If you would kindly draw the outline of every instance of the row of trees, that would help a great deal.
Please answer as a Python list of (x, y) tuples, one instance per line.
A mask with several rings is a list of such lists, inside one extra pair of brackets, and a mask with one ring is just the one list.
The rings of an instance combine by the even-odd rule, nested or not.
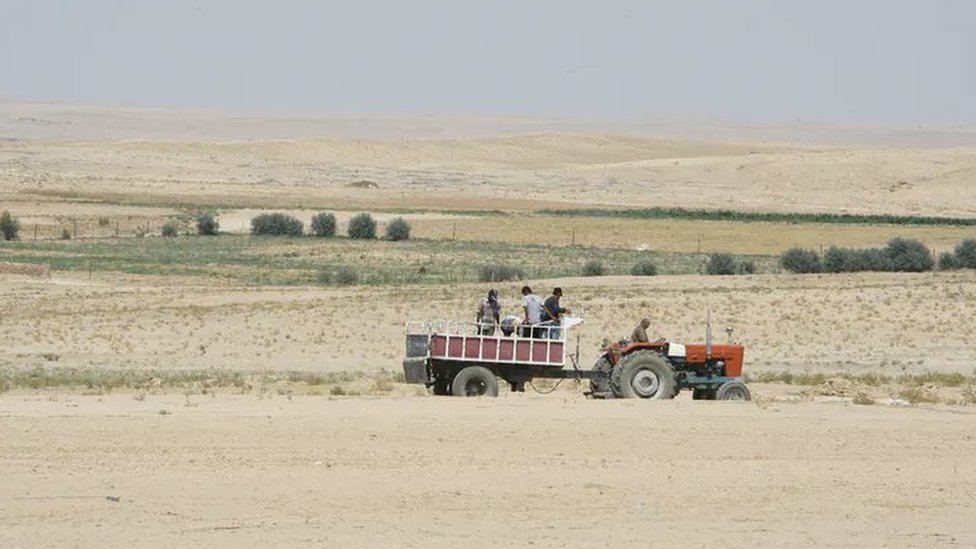
[[(296, 217), (278, 212), (258, 215), (251, 220), (251, 234), (261, 236), (305, 236), (304, 223)], [(350, 219), (347, 228), (347, 236), (352, 239), (371, 240), (377, 238), (377, 223), (369, 213), (361, 213)], [(331, 212), (321, 212), (312, 217), (311, 224), (311, 235), (328, 238), (336, 236), (337, 224), (335, 215)], [(406, 240), (410, 238), (411, 227), (401, 216), (391, 221), (386, 227), (385, 235), (387, 240), (396, 241)], [(219, 221), (213, 212), (203, 212), (196, 218), (198, 234), (210, 236), (219, 234)], [(171, 227), (163, 226), (163, 236), (177, 236), (177, 227), (173, 224), (167, 224)]]
[[(899, 238), (894, 238), (883, 248), (869, 248), (859, 249), (831, 247), (821, 256), (816, 251), (800, 248), (793, 248), (781, 254), (780, 263), (781, 267), (795, 273), (836, 273), (870, 271), (893, 272), (925, 272), (933, 270), (936, 266), (936, 262), (930, 250), (918, 240)], [(953, 252), (945, 252), (939, 256), (938, 265), (939, 270), (947, 270), (965, 268), (976, 268), (976, 239), (967, 239), (960, 243)]]

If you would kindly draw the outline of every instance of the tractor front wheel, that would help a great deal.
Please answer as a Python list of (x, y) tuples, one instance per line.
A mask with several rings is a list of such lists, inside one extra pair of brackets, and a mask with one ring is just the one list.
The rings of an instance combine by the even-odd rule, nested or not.
[(653, 351), (637, 351), (621, 358), (613, 370), (611, 377), (611, 385), (614, 395), (619, 398), (668, 399), (673, 398), (676, 393), (676, 382), (674, 369), (668, 361), (661, 355)]
[(483, 396), (497, 397), (499, 392), (497, 380), (493, 372), (485, 367), (477, 366), (470, 366), (461, 370), (455, 377), (452, 383), (452, 392), (454, 396), (462, 396), (466, 397)]
[(730, 381), (723, 383), (718, 389), (715, 398), (718, 400), (732, 400), (751, 401), (751, 394), (748, 388), (743, 382), (737, 381)]

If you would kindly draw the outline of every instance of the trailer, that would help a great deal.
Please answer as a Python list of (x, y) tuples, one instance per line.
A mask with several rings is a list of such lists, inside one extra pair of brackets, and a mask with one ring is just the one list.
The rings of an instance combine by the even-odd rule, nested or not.
[(593, 373), (578, 368), (579, 346), (577, 337), (575, 349), (570, 352), (569, 335), (574, 327), (582, 323), (582, 319), (572, 318), (557, 324), (541, 325), (508, 335), (484, 335), (480, 333), (482, 326), (477, 323), (457, 321), (432, 321), (408, 322), (406, 326), (406, 357), (403, 363), (406, 382), (427, 385), (437, 395), (472, 396), (498, 396), (498, 377), (507, 382), (513, 391), (524, 391), (525, 384), (537, 378), (560, 379), (588, 379)]
[(744, 346), (732, 341), (732, 330), (728, 328), (729, 342), (715, 345), (711, 340), (711, 323), (709, 319), (705, 343), (686, 345), (664, 341), (648, 342), (619, 341), (605, 345), (598, 360), (591, 369), (579, 368), (579, 336), (575, 337), (575, 346), (570, 350), (571, 337), (582, 318), (563, 318), (558, 324), (545, 324), (499, 335), (482, 333), (483, 327), (477, 323), (458, 321), (420, 321), (406, 323), (406, 357), (403, 362), (405, 382), (426, 385), (436, 395), (472, 396), (497, 396), (499, 391), (498, 379), (504, 380), (514, 392), (523, 392), (526, 384), (537, 378), (590, 380), (589, 396), (601, 398), (630, 398), (659, 399), (674, 398), (682, 390), (691, 390), (695, 400), (748, 400), (752, 398), (743, 378)]

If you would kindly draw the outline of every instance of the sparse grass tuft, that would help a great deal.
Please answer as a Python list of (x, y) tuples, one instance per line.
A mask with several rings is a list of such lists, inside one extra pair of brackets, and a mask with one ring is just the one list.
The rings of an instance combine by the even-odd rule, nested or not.
[(913, 404), (923, 403), (930, 404), (939, 403), (939, 396), (933, 391), (923, 386), (915, 386), (903, 389), (898, 393), (898, 397)]
[(852, 400), (855, 405), (874, 405), (875, 401), (870, 395), (864, 392), (858, 392)]

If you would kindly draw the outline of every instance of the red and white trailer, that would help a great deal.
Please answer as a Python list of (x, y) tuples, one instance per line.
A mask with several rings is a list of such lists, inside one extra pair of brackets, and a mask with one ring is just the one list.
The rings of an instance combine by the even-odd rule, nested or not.
[(526, 329), (522, 337), (519, 329), (508, 335), (481, 335), (477, 323), (454, 321), (432, 321), (408, 322), (406, 326), (407, 335), (406, 356), (404, 367), (406, 381), (410, 383), (423, 383), (433, 388), (435, 394), (443, 395), (452, 394), (459, 396), (498, 395), (497, 377), (506, 380), (516, 392), (524, 389), (524, 384), (535, 378), (588, 378), (587, 372), (578, 369), (578, 348), (571, 354), (568, 348), (568, 336), (574, 326), (583, 322), (577, 318), (570, 318), (559, 324), (537, 326), (532, 329)]

